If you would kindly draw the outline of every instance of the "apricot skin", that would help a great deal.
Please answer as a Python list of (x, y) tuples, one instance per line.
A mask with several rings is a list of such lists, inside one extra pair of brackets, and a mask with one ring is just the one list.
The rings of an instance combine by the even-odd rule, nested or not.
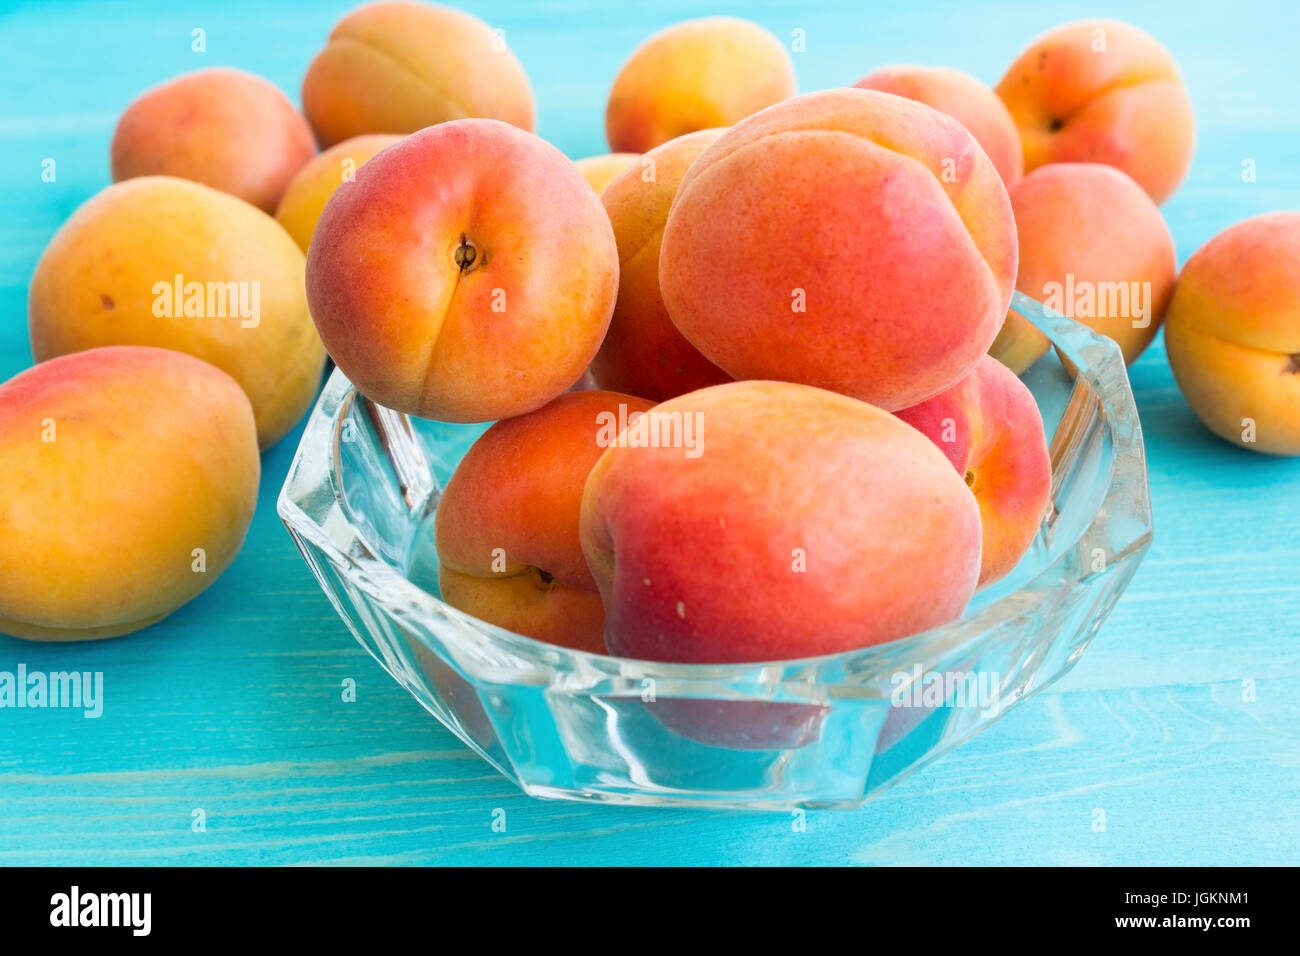
[(140, 347), (110, 347), (85, 351), (44, 362), (0, 386), (0, 474), (4, 503), (0, 531), (0, 632), (35, 641), (76, 641), (120, 636), (154, 623), (200, 593), (226, 569), (239, 550), (256, 506), (260, 466), (253, 414), (240, 385), (219, 369), (177, 351)]
[(342, 18), (333, 29), (326, 46), (310, 64), (302, 85), (303, 110), (323, 148), (359, 135), (378, 133), (408, 134), (441, 122), (474, 117), (498, 119), (530, 132), (534, 126), (534, 104), (529, 82), (520, 63), (488, 24), (469, 14), (446, 6), (403, 0), (362, 5)]
[(841, 392), (890, 410), (907, 407), (943, 390), (969, 371), (992, 342), (1007, 312), (1016, 272), (1016, 233), (1006, 189), (987, 155), (959, 122), (925, 105), (875, 90), (841, 89), (803, 95), (770, 108), (734, 126), (700, 155), (684, 176), (665, 225), (659, 265), (664, 304), (676, 327), (704, 356), (734, 378), (796, 381)]
[(796, 85), (792, 62), (783, 45), (770, 33), (748, 20), (728, 17), (711, 17), (681, 22), (653, 36), (633, 52), (616, 77), (606, 107), (606, 133), (612, 151), (644, 153), (678, 136), (701, 130), (729, 126), (759, 110), (795, 95)]
[(1009, 190), (1023, 175), (1023, 151), (1016, 125), (1005, 105), (991, 89), (969, 74), (954, 68), (910, 65), (896, 65), (879, 68), (856, 83), (854, 87), (894, 94), (926, 104), (954, 118), (969, 130), (987, 154)]
[(640, 158), (640, 154), (623, 152), (588, 157), (574, 161), (576, 166), (597, 194), (602, 194), (611, 181), (626, 169), (633, 166)]
[(702, 389), (657, 405), (641, 422), (663, 434), (661, 422), (676, 413), (695, 422), (698, 454), (661, 440), (655, 448), (632, 442), (607, 449), (590, 473), (582, 502), (581, 537), (587, 560), (605, 601), (607, 646), (614, 655), (650, 660), (703, 663), (758, 661), (828, 654), (886, 642), (950, 621), (962, 613), (975, 587), (980, 568), (980, 519), (975, 500), (950, 463), (928, 438), (885, 411), (845, 396), (798, 384), (746, 380)]
[(336, 145), (316, 156), (297, 173), (286, 189), (275, 211), (275, 217), (306, 255), (313, 232), (326, 203), (336, 190), (351, 180), (357, 168), (381, 150), (403, 138), (395, 134), (371, 134), (352, 138)]
[(1254, 451), (1278, 455), (1300, 455), (1300, 211), (1281, 211), (1256, 216), (1235, 224), (1211, 239), (1188, 259), (1179, 278), (1165, 325), (1165, 342), (1172, 371), (1189, 405), (1210, 431), (1233, 444)]
[(112, 178), (116, 182), (139, 176), (169, 175), (189, 179), (234, 195), (269, 213), (273, 212), (290, 180), (316, 153), (316, 144), (307, 122), (276, 87), (264, 79), (238, 70), (217, 67), (183, 75), (145, 92), (130, 105), (119, 120), (111, 145)]
[(325, 206), (307, 257), (307, 291), (312, 315), (333, 360), (362, 392), (385, 406), (423, 417), (456, 422), (489, 421), (534, 411), (572, 386), (582, 376), (607, 329), (618, 283), (618, 256), (611, 226), (599, 199), (568, 158), (540, 138), (498, 121), (473, 119), (444, 123), (413, 134), (371, 159)]
[[(1130, 366), (1152, 342), (1160, 326), (1173, 293), (1176, 271), (1175, 240), (1157, 206), (1131, 178), (1113, 167), (1094, 163), (1053, 163), (1033, 171), (1010, 191), (1017, 224), (1020, 250), (1017, 289), (1117, 342)], [(990, 352), (1019, 374), (1048, 350), (1048, 340), (1038, 329), (1012, 311)], [(1073, 275), (1073, 289), (1089, 283), (1094, 290), (1103, 290), (1118, 282), (1129, 289), (1129, 312), (1123, 312), (1123, 300), (1098, 291), (1090, 314), (1081, 314), (1075, 307), (1080, 295), (1067, 302), (1060, 298), (1068, 291), (1067, 275)], [(1139, 293), (1146, 311), (1139, 311), (1132, 293)], [(1052, 290), (1061, 301), (1052, 303)]]
[(988, 355), (979, 362), (972, 372), (952, 387), (918, 406), (898, 412), (898, 417), (926, 435), (944, 452), (972, 491), (980, 509), (983, 543), (979, 584), (980, 588), (1009, 574), (1028, 549), (1041, 524), (1050, 500), (1052, 475), (1043, 422), (1032, 393), (1007, 367)]
[(1174, 57), (1155, 38), (1128, 23), (1098, 20), (1062, 24), (1039, 37), (1018, 57), (995, 88), (1018, 126), (1024, 149), (1024, 167), (1027, 174), (1045, 164), (1061, 162), (1090, 162), (1110, 164), (1129, 174), (1158, 204), (1170, 196), (1182, 181), (1190, 165), (1195, 143), (1195, 118)]
[[(37, 264), (29, 292), (29, 334), (37, 361), (105, 345), (143, 345), (170, 348), (194, 355), (226, 371), (241, 384), (253, 404), (261, 447), (269, 448), (295, 426), (314, 400), (326, 355), (308, 314), (303, 284), (304, 258), (290, 237), (270, 216), (235, 197), (186, 180), (169, 177), (140, 177), (111, 186), (84, 203), (53, 237)], [(202, 315), (187, 315), (174, 294), (164, 298), (162, 292), (180, 274), (184, 283), (219, 284), (243, 284), (250, 307), (256, 289), (257, 315), (244, 318), (233, 305), (233, 294), (225, 306), (214, 297), (211, 315), (204, 294)]]
[[(653, 403), (627, 395), (591, 390), (566, 393), (535, 412), (496, 423), (481, 436), (462, 460), (439, 501), (434, 529), (440, 561), (440, 588), (447, 603), (504, 628), (555, 644), (604, 654), (602, 603), (579, 543), (579, 522), (583, 490), (588, 474), (605, 449), (599, 442), (601, 416), (629, 416), (650, 410)], [(499, 555), (505, 564), (494, 568)]]
[(679, 333), (665, 308), (659, 282), (659, 266), (664, 224), (683, 175), (700, 153), (720, 136), (724, 130), (705, 130), (679, 137), (647, 153), (643, 161), (622, 172), (606, 189), (601, 198), (611, 221), (620, 256), (620, 276), (618, 296), (607, 334), (590, 368), (598, 386), (662, 401), (702, 387), (729, 382), (732, 378), (708, 360)]

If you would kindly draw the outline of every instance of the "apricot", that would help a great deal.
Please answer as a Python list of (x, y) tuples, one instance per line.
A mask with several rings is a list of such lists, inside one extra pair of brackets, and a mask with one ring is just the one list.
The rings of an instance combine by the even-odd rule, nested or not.
[(177, 351), (143, 347), (108, 347), (80, 352), (41, 363), (0, 386), (0, 477), (4, 503), (0, 531), (0, 632), (35, 641), (74, 641), (120, 636), (154, 623), (202, 592), (226, 569), (240, 549), (255, 508), (261, 467), (252, 410), (238, 383), (215, 367)]
[(105, 345), (153, 345), (189, 353), (226, 371), (244, 388), (253, 406), (261, 447), (270, 447), (296, 425), (314, 399), (324, 364), (324, 351), (308, 314), (303, 284), (304, 257), (291, 238), (269, 215), (230, 195), (187, 180), (170, 177), (140, 177), (110, 186), (83, 204), (56, 233), (38, 261), (31, 283), (28, 305), (31, 346), (37, 361)]
[(1002, 578), (1012, 570), (1030, 546), (1041, 525), (1050, 500), (1052, 475), (1043, 421), (1032, 393), (1009, 368), (990, 356), (985, 356), (966, 377), (945, 391), (912, 408), (897, 412), (898, 417), (926, 435), (942, 450), (973, 492), (980, 511), (983, 544), (979, 582), (980, 587)]
[(1144, 31), (1124, 22), (1093, 20), (1062, 24), (1039, 37), (1018, 57), (995, 88), (1017, 124), (1023, 145), (1026, 173), (1048, 163), (1087, 162), (1110, 164), (1126, 172), (1159, 204), (1175, 191), (1189, 168), (1195, 144), (1195, 118), (1177, 64), (1166, 48)]
[(1013, 310), (1009, 310), (1002, 327), (989, 349), (989, 354), (1019, 376), (1042, 357), (1050, 347), (1050, 341), (1035, 325)]
[(622, 172), (606, 189), (601, 197), (612, 224), (620, 258), (620, 278), (618, 296), (607, 335), (590, 369), (599, 386), (661, 401), (700, 388), (729, 381), (729, 376), (702, 356), (677, 330), (664, 306), (659, 284), (660, 247), (668, 212), (683, 176), (696, 157), (722, 134), (723, 130), (705, 130), (679, 137), (647, 153), (643, 161)]
[(878, 69), (857, 82), (854, 87), (894, 94), (926, 104), (954, 118), (968, 130), (988, 155), (1007, 187), (1011, 188), (1023, 173), (1023, 151), (1018, 130), (1006, 106), (991, 89), (969, 74), (954, 68), (912, 65), (891, 65)]
[(213, 68), (182, 75), (146, 92), (130, 104), (118, 122), (111, 144), (112, 179), (116, 182), (140, 176), (166, 175), (189, 179), (236, 196), (267, 212), (273, 211), (293, 176), (317, 153), (315, 140), (304, 118), (272, 83), (248, 73), (230, 68)]
[(626, 169), (634, 165), (641, 158), (639, 153), (610, 153), (576, 160), (575, 164), (592, 188), (597, 194), (601, 194), (611, 181)]
[(440, 499), (435, 518), (435, 542), (439, 557), (439, 587), (447, 603), (493, 624), (536, 639), (594, 653), (605, 653), (602, 603), (579, 541), (579, 522), (584, 485), (592, 466), (619, 435), (619, 425), (652, 408), (650, 401), (607, 391), (581, 391), (565, 394), (530, 414), (497, 422), (478, 439), (459, 464)]
[(615, 655), (650, 660), (707, 663), (761, 661), (826, 654), (890, 641), (949, 621), (960, 615), (973, 593), (980, 570), (980, 516), (974, 497), (944, 455), (925, 436), (887, 412), (849, 397), (804, 385), (746, 380), (702, 389), (658, 405), (632, 424), (599, 459), (586, 482), (580, 529), (583, 550), (605, 603), (607, 647)]
[(399, 0), (362, 5), (344, 16), (333, 28), (325, 48), (311, 62), (302, 84), (303, 111), (322, 145), (327, 147), (356, 136), (374, 133), (406, 134), (446, 121), (473, 117), (497, 119), (531, 132), (534, 125), (534, 101), (526, 74), (500, 33), (469, 13), (439, 5)]
[(291, 236), (305, 255), (317, 222), (326, 203), (335, 190), (354, 179), (357, 168), (378, 152), (403, 138), (395, 134), (373, 134), (355, 137), (338, 144), (319, 154), (298, 171), (287, 187), (275, 211), (275, 217)]
[(1190, 407), (1212, 433), (1249, 450), (1279, 455), (1300, 455), (1300, 211), (1280, 211), (1252, 217), (1229, 227), (1202, 246), (1185, 263), (1170, 306), (1164, 334), (1170, 367)]
[(645, 152), (685, 133), (731, 125), (757, 111), (795, 95), (796, 84), (792, 60), (778, 39), (752, 21), (728, 17), (710, 17), (681, 22), (656, 34), (635, 50), (620, 70), (611, 89), (606, 110), (606, 130), (610, 148), (616, 152)]
[(307, 292), (312, 314), (330, 355), (353, 383), (374, 401), (408, 414), (454, 422), (489, 421), (534, 411), (569, 388), (583, 375), (608, 327), (618, 283), (618, 254), (610, 222), (599, 199), (569, 159), (540, 138), (495, 120), (468, 119), (444, 123), (418, 132), (378, 154), (358, 170), (356, 179), (327, 202), (307, 257)]
[(679, 332), (708, 359), (734, 378), (796, 381), (838, 391), (893, 411), (937, 394), (967, 373), (991, 344), (1006, 314), (1016, 274), (1016, 233), (1008, 194), (993, 164), (971, 134), (955, 120), (923, 104), (889, 94), (849, 88), (802, 95), (740, 122), (705, 150), (685, 173), (665, 225), (658, 269), (664, 304)]
[[(1132, 364), (1156, 336), (1173, 292), (1176, 273), (1175, 245), (1170, 230), (1154, 201), (1128, 176), (1111, 166), (1089, 163), (1062, 163), (1041, 167), (1028, 175), (1010, 191), (1020, 242), (1018, 290), (1119, 343), (1127, 364)], [(1018, 373), (1024, 370), (1048, 349), (1046, 336), (1013, 311), (990, 352)]]

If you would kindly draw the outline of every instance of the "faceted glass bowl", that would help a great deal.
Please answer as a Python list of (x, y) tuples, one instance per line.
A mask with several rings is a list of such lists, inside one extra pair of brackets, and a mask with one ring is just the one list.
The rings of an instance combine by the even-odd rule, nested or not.
[(1077, 661), (1128, 583), (1151, 541), (1152, 525), (1142, 435), (1124, 363), (1116, 344), (1018, 294), (1012, 307), (1045, 333), (1056, 347), (1024, 374), (1044, 416), (1052, 463), (1052, 505), (1030, 550), (1010, 576), (977, 594), (962, 619), (895, 642), (828, 656), (752, 664), (678, 665), (600, 656), (558, 647), (505, 631), (452, 608), (439, 599), (432, 524), (441, 488), (484, 425), (452, 425), (409, 418), (368, 402), (336, 369), (317, 403), (280, 496), (278, 511), (328, 597), (361, 645), (435, 716), (499, 771), (533, 796), (646, 805), (689, 805), (765, 809), (854, 807), (990, 724), (1011, 706), (1060, 677)]

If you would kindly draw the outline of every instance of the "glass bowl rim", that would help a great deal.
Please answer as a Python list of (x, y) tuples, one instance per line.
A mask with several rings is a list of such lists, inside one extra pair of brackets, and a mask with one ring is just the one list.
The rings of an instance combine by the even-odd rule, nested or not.
[[(1015, 590), (948, 623), (889, 642), (827, 654), (763, 661), (720, 663), (678, 663), (612, 656), (562, 647), (503, 629), (456, 609), (414, 583), (375, 551), (350, 521), (353, 541), (366, 551), (363, 559), (340, 549), (292, 491), (307, 471), (313, 493), (323, 479), (330, 483), (336, 508), (342, 499), (337, 435), (351, 403), (364, 397), (336, 366), (314, 406), (276, 504), (281, 519), (295, 537), (300, 535), (324, 553), (338, 570), (347, 569), (349, 582), (396, 619), (418, 612), (407, 632), (433, 653), (438, 654), (421, 632), (440, 617), (459, 626), (438, 631), (442, 641), (496, 669), (505, 666), (499, 657), (484, 658), (485, 649), (506, 653), (529, 673), (550, 672), (548, 684), (564, 673), (579, 672), (588, 678), (665, 679), (688, 686), (702, 682), (752, 685), (756, 679), (773, 690), (775, 673), (834, 667), (846, 673), (860, 670), (860, 665), (893, 660), (901, 656), (916, 663), (933, 659), (934, 653), (973, 647), (994, 625), (1033, 612), (1055, 592), (1112, 569), (1133, 554), (1141, 555), (1152, 541), (1153, 529), (1141, 427), (1121, 351), (1114, 341), (1016, 291), (1010, 307), (1045, 334), (1053, 346), (1075, 367), (1077, 376), (1089, 381), (1107, 412), (1127, 403), (1133, 428), (1126, 434), (1117, 429), (1113, 413), (1104, 418), (1114, 449), (1108, 486), (1095, 512), (1057, 556)], [(1103, 521), (1121, 478), (1137, 478), (1138, 497), (1124, 511), (1138, 507), (1143, 530), (1115, 548), (1106, 569), (1045, 586), (1072, 548)], [(1117, 389), (1102, 382), (1103, 372), (1113, 379), (1118, 369), (1122, 386)], [(1100, 355), (1099, 361), (1082, 361), (1084, 348)], [(1027, 591), (1037, 596), (1033, 603), (1022, 600)]]

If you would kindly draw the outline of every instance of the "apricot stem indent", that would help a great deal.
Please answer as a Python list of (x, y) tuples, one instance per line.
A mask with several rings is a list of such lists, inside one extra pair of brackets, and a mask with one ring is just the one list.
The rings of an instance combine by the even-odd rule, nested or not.
[(539, 591), (548, 592), (557, 587), (554, 576), (544, 570), (531, 565), (528, 569), (528, 574), (534, 585)]
[[(463, 274), (473, 271), (476, 261), (480, 261), (477, 247), (462, 233), (459, 243), (453, 252), (453, 258), (459, 270)], [(486, 261), (485, 256), (481, 263)]]

